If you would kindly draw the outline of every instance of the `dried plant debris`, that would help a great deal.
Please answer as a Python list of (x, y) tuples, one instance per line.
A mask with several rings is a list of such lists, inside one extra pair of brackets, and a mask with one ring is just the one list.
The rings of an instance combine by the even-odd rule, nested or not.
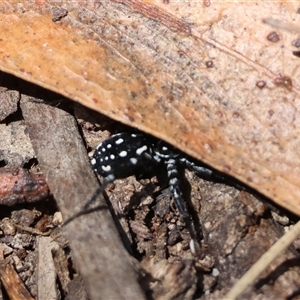
[[(243, 190), (239, 190), (231, 186), (202, 180), (193, 173), (186, 170), (182, 186), (183, 195), (188, 205), (192, 220), (196, 228), (199, 245), (198, 256), (191, 250), (189, 230), (182, 220), (176, 208), (165, 176), (137, 179), (133, 176), (123, 179), (117, 180), (106, 189), (106, 196), (126, 248), (136, 260), (139, 282), (145, 295), (150, 299), (221, 299), (233, 285), (273, 243), (281, 237), (291, 221), (287, 219), (275, 221), (266, 203)], [(0, 243), (5, 279), (0, 276), (3, 287), (13, 300), (14, 295), (9, 284), (4, 280), (10, 278), (17, 286), (16, 290), (27, 295), (29, 299), (46, 299), (50, 294), (52, 299), (89, 299), (83, 283), (72, 263), (72, 255), (69, 251), (68, 244), (58, 229), (49, 235), (53, 228), (62, 223), (62, 218), (55, 215), (56, 207), (46, 210), (52, 205), (49, 201), (42, 209), (33, 210), (29, 208), (16, 210), (12, 207), (2, 211)], [(250, 300), (259, 297), (287, 299), (297, 292), (300, 283), (297, 242), (270, 265), (257, 282), (242, 295)], [(0, 168), (0, 191), (5, 191), (11, 204), (18, 202), (13, 197), (25, 199), (44, 199), (42, 195), (48, 188), (43, 177), (35, 177), (33, 171), (11, 165)], [(98, 121), (89, 117), (89, 110), (77, 106), (80, 128), (91, 154), (96, 145), (113, 133), (128, 129), (101, 116)], [(32, 157), (23, 154), (9, 156), (18, 158), (23, 163)], [(19, 194), (14, 193), (15, 181), (21, 186)], [(6, 189), (1, 188), (2, 178), (6, 179)], [(15, 121), (4, 126), (16, 126)], [(24, 126), (21, 119), (17, 124)], [(6, 155), (13, 152), (5, 151)], [(26, 186), (32, 188), (27, 191)]]
[[(63, 297), (67, 292), (67, 286), (70, 281), (70, 273), (67, 252), (62, 248), (61, 243), (55, 241), (55, 237), (59, 235), (57, 231), (53, 232), (53, 236), (45, 237), (32, 233), (37, 228), (40, 221), (44, 219), (46, 215), (40, 211), (34, 210), (23, 209), (21, 210), (12, 211), (11, 218), (4, 218), (0, 223), (1, 232), (0, 241), (0, 247), (3, 258), (0, 262), (0, 278), (5, 290), (11, 299), (21, 299), (21, 296), (26, 294), (26, 299), (59, 299), (58, 295)], [(47, 216), (48, 224), (45, 228), (53, 227), (52, 221), (53, 217)], [(58, 288), (57, 282), (61, 283), (61, 288)], [(50, 295), (56, 295), (56, 297), (50, 297)], [(24, 227), (24, 231), (19, 229)], [(27, 295), (24, 290), (27, 290)]]
[(7, 124), (1, 123), (0, 124), (1, 137), (0, 142), (0, 161), (4, 161), (8, 164), (13, 164), (17, 165), (22, 166), (27, 163), (32, 159), (35, 158), (35, 154), (32, 148), (32, 145), (27, 132), (25, 124), (23, 120), (15, 120)]
[(0, 168), (0, 205), (4, 205), (11, 206), (22, 203), (26, 203), (35, 202), (47, 199), (49, 196), (49, 189), (44, 178), (43, 174), (39, 173), (34, 173), (26, 169), (15, 166), (10, 165)]
[[(207, 182), (197, 177), (192, 172), (186, 171), (186, 176), (189, 180), (183, 182), (185, 198), (189, 200), (190, 212), (197, 228), (200, 245), (200, 257), (195, 257), (190, 248), (190, 236), (174, 205), (170, 189), (163, 189), (163, 179), (154, 178), (137, 180), (133, 177), (117, 180), (107, 188), (106, 193), (118, 220), (125, 243), (130, 250), (140, 261), (145, 273), (142, 281), (146, 292), (154, 299), (193, 299), (195, 295), (210, 299), (217, 299), (222, 298), (237, 279), (278, 239), (284, 234), (284, 228), (279, 223), (275, 223), (270, 214), (270, 209), (263, 199), (258, 199), (245, 191), (241, 191), (231, 186)], [(291, 283), (291, 290), (287, 291), (284, 287), (289, 277), (300, 267), (295, 264), (293, 270), (281, 272), (282, 280), (276, 280), (277, 271), (272, 274), (266, 271), (270, 279), (260, 281), (260, 285), (255, 287), (247, 294), (251, 300), (261, 293), (265, 293), (268, 297), (275, 298), (279, 296), (285, 298), (296, 292), (296, 284)], [(269, 267), (280, 272), (280, 264), (298, 258), (295, 250), (291, 249)], [(186, 267), (188, 261), (189, 279), (184, 281), (186, 285), (181, 284), (181, 277)], [(173, 286), (172, 292), (168, 287), (168, 279), (162, 277), (170, 272)], [(272, 290), (271, 278), (274, 278), (276, 289)], [(103, 140), (107, 138), (104, 134)]]
[[(194, 295), (197, 288), (197, 281), (196, 270), (192, 261), (190, 260), (184, 260), (171, 263), (167, 260), (161, 259), (157, 260), (153, 257), (149, 257), (148, 259), (143, 261), (142, 266), (151, 276), (147, 277), (148, 291), (147, 291), (153, 299), (192, 299)], [(146, 285), (146, 281), (142, 283)]]
[[(63, 289), (57, 289), (57, 283), (62, 276), (53, 283), (49, 281), (49, 266), (45, 269), (47, 276), (47, 284), (42, 288), (37, 279), (42, 279), (37, 275), (38, 269), (38, 261), (40, 256), (40, 252), (38, 240), (39, 235), (48, 235), (59, 222), (52, 223), (53, 217), (56, 207), (52, 201), (40, 202), (43, 200), (49, 199), (50, 191), (43, 175), (40, 171), (38, 165), (21, 113), (18, 109), (19, 92), (9, 91), (2, 91), (1, 97), (11, 97), (3, 99), (2, 103), (11, 104), (11, 110), (5, 106), (1, 106), (1, 117), (3, 114), (4, 121), (0, 125), (1, 129), (0, 150), (0, 200), (1, 210), (0, 233), (0, 249), (1, 255), (0, 266), (0, 277), (3, 291), (8, 295), (9, 299), (36, 299), (38, 295), (43, 299), (47, 299), (50, 294), (46, 295), (46, 286), (50, 287), (56, 291), (56, 295), (63, 295), (67, 293), (67, 283), (64, 282)], [(25, 209), (20, 209), (20, 204), (29, 206)], [(35, 203), (36, 209), (31, 208), (29, 203)], [(42, 290), (42, 294), (37, 292)], [(5, 101), (8, 99), (12, 101)]]
[(1, 260), (0, 271), (0, 278), (3, 285), (8, 295), (11, 300), (17, 300), (23, 298), (21, 299), (28, 300), (34, 300), (34, 299), (26, 288), (21, 278), (20, 278), (13, 265), (7, 258), (6, 260), (2, 261)]
[[(32, 102), (29, 97), (22, 97), (20, 105), (34, 149), (39, 160), (39, 164), (45, 175), (48, 184), (53, 194), (65, 220), (72, 216), (80, 210), (85, 200), (90, 198), (99, 185), (91, 168), (86, 149), (74, 118), (71, 114), (57, 107), (52, 107), (43, 103)], [(69, 240), (73, 259), (83, 278), (92, 299), (98, 299), (100, 290), (103, 297), (117, 299), (124, 297), (132, 298), (136, 297), (143, 299), (144, 295), (136, 279), (137, 275), (134, 271), (128, 254), (123, 247), (117, 230), (109, 212), (104, 197), (100, 194), (96, 201), (102, 206), (102, 210), (94, 211), (75, 219), (63, 228)], [(40, 123), (35, 122), (40, 117), (44, 121)]]
[(5, 118), (12, 114), (16, 112), (18, 108), (18, 103), (20, 99), (20, 93), (17, 91), (10, 90), (1, 87), (0, 90), (0, 100), (1, 104), (0, 111), (0, 122), (4, 120), (5, 120)]
[(38, 289), (38, 299), (58, 299), (61, 292), (57, 289), (57, 282), (59, 282), (61, 286), (61, 290), (66, 292), (68, 284), (71, 282), (70, 276), (68, 268), (68, 262), (66, 254), (57, 242), (50, 237), (38, 237), (38, 284), (37, 282)]
[[(291, 46), (297, 35), (281, 30), (291, 22), (295, 26), (288, 26), (296, 32), (300, 17), (296, 12), (298, 8), (297, 2), (267, 1), (238, 3), (230, 1), (218, 1), (207, 6), (203, 1), (193, 1), (191, 5), (185, 5), (180, 1), (138, 1), (134, 0), (110, 1), (19, 1), (1, 1), (1, 69), (54, 90), (122, 122), (141, 129), (165, 140), (222, 171), (236, 177), (291, 211), (300, 215), (298, 173), (298, 137), (299, 127), (297, 122), (299, 90), (299, 58), (292, 54)], [(280, 17), (281, 21), (275, 30), (268, 24), (261, 21)]]
[(240, 295), (246, 291), (253, 282), (257, 280), (260, 274), (270, 266), (271, 262), (275, 259), (286, 249), (291, 245), (300, 234), (300, 221), (298, 221), (291, 229), (274, 244), (271, 246), (267, 252), (263, 254), (243, 276), (243, 277), (238, 280), (230, 291), (226, 294), (225, 298), (232, 299), (236, 299)]

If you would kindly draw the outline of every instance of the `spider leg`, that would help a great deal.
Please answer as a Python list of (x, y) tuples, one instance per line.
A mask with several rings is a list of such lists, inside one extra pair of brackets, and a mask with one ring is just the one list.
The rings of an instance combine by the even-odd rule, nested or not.
[(175, 159), (170, 159), (165, 162), (165, 163), (167, 167), (167, 173), (169, 181), (169, 185), (174, 198), (175, 203), (177, 208), (179, 212), (183, 218), (189, 231), (191, 237), (190, 246), (192, 253), (198, 255), (200, 250), (199, 249), (199, 245), (197, 241), (197, 234), (193, 223), (192, 223), (184, 201), (181, 196), (181, 193), (179, 185), (179, 181), (178, 177), (179, 177), (178, 171)]
[(197, 175), (203, 179), (220, 183), (224, 183), (228, 185), (230, 185), (240, 190), (245, 190), (245, 187), (238, 182), (238, 181), (234, 179), (224, 175), (218, 171), (210, 169), (206, 167), (199, 165), (185, 157), (180, 157), (180, 162), (187, 168), (191, 171), (195, 172)]
[(180, 160), (181, 163), (191, 171), (195, 172), (197, 175), (204, 179), (208, 179), (209, 180), (214, 179), (215, 174), (214, 171), (208, 168), (198, 165), (194, 162), (189, 160), (185, 157), (181, 157)]
[(104, 178), (104, 179), (102, 183), (96, 190), (92, 196), (85, 204), (83, 208), (83, 210), (87, 210), (90, 206), (102, 192), (106, 189), (107, 185), (111, 183), (115, 180), (115, 176), (111, 174)]
[(115, 179), (115, 177), (111, 174), (104, 178), (102, 185), (99, 186), (95, 191), (89, 200), (88, 200), (80, 211), (69, 218), (64, 222), (64, 226), (65, 226), (72, 221), (78, 217), (93, 211), (93, 209), (89, 210), (90, 205), (94, 202), (101, 193), (104, 192), (104, 191), (108, 184), (113, 182)]
[(177, 167), (175, 159), (170, 159), (165, 162), (167, 168), (167, 172), (169, 183), (170, 188), (172, 193), (174, 197), (175, 204), (179, 212), (183, 217), (185, 221), (189, 219), (189, 215), (185, 204), (181, 196), (181, 195), (178, 176), (179, 176)]
[[(210, 181), (215, 181), (221, 183), (227, 183), (231, 181), (229, 180), (219, 172), (200, 165), (190, 160), (185, 157), (181, 157), (180, 160), (181, 163), (185, 166), (191, 171), (195, 172), (197, 175), (203, 179)], [(239, 186), (237, 185), (235, 184), (235, 186)]]

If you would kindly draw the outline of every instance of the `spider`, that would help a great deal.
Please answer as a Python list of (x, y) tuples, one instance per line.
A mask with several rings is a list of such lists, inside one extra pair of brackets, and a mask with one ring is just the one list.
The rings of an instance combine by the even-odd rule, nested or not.
[(197, 234), (194, 227), (190, 221), (190, 216), (180, 191), (180, 176), (179, 168), (182, 166), (193, 171), (199, 176), (205, 179), (221, 182), (228, 182), (221, 174), (206, 167), (188, 156), (172, 146), (162, 141), (143, 133), (119, 133), (113, 135), (98, 145), (91, 160), (91, 164), (94, 172), (104, 177), (102, 184), (94, 193), (92, 197), (87, 201), (82, 210), (65, 221), (64, 226), (76, 218), (90, 211), (94, 211), (94, 209), (89, 209), (90, 205), (94, 202), (98, 195), (104, 191), (108, 184), (118, 179), (125, 178), (132, 175), (139, 176), (155, 171), (161, 167), (167, 171), (167, 175), (171, 192), (173, 195), (175, 204), (187, 227), (191, 235), (190, 246), (192, 253), (197, 254), (199, 250), (197, 240)]
[[(103, 142), (99, 144), (95, 151), (91, 160), (91, 164), (94, 171), (98, 174), (104, 177), (103, 184), (95, 194), (98, 194), (105, 189), (107, 185), (117, 179), (125, 178), (132, 175), (141, 175), (145, 173), (149, 170), (156, 170), (160, 165), (166, 169), (170, 188), (174, 198), (175, 205), (185, 221), (188, 221), (189, 215), (185, 203), (182, 198), (179, 185), (180, 181), (178, 169), (180, 165), (193, 171), (198, 175), (206, 179), (212, 179), (223, 180), (222, 176), (217, 174), (213, 171), (201, 165), (183, 153), (172, 146), (162, 141), (142, 133), (119, 133), (111, 136)], [(85, 204), (85, 209), (89, 207), (90, 203), (93, 202), (95, 197), (93, 197)]]

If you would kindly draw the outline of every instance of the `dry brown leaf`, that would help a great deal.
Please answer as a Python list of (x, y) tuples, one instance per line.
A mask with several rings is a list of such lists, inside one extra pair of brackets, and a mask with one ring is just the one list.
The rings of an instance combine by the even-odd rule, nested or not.
[(124, 123), (142, 129), (170, 142), (189, 154), (228, 174), (234, 176), (300, 216), (299, 121), (299, 59), (292, 54), (292, 42), (297, 36), (271, 27), (262, 22), (263, 18), (274, 18), (300, 25), (297, 2), (281, 1), (212, 2), (206, 1), (193, 2), (165, 1), (158, 2), (133, 0), (113, 1), (54, 1), (37, 0), (33, 3), (24, 1), (2, 1), (0, 5), (0, 68), (5, 71), (53, 90)]

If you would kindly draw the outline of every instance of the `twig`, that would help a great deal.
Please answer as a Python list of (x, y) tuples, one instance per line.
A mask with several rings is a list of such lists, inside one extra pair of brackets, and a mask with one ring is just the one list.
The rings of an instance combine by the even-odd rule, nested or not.
[(285, 234), (264, 254), (261, 257), (243, 276), (233, 287), (227, 294), (223, 299), (229, 299), (234, 300), (242, 293), (251, 285), (253, 284), (258, 277), (269, 265), (274, 259), (294, 241), (300, 234), (300, 220), (292, 229)]

